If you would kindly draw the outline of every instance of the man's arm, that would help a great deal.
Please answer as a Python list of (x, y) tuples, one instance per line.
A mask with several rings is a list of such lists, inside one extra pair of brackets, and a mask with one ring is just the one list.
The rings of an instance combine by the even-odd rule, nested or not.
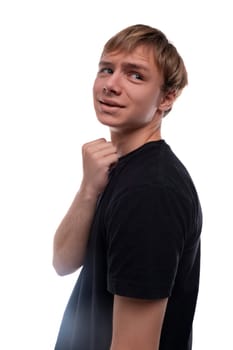
[(113, 329), (112, 342), (110, 350), (158, 350), (159, 346), (160, 336), (165, 312), (167, 303), (167, 299), (147, 300), (128, 298), (115, 295), (114, 297), (113, 320)]
[(104, 189), (108, 181), (108, 174), (110, 165), (116, 162), (118, 158), (115, 147), (104, 139), (98, 139), (84, 145), (82, 149), (83, 161), (83, 179), (79, 190), (67, 213), (60, 224), (54, 236), (53, 265), (56, 271), (60, 275), (65, 275), (74, 272), (83, 264), (89, 233), (96, 207), (96, 203), (99, 195)]

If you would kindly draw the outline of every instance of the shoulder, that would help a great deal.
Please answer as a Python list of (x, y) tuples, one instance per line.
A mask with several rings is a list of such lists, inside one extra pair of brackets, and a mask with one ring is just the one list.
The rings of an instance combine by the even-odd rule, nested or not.
[(140, 148), (121, 158), (119, 164), (116, 168), (115, 182), (119, 188), (127, 188), (130, 186), (139, 186), (144, 184), (164, 186), (165, 185), (178, 188), (183, 182), (192, 183), (190, 175), (184, 165), (164, 140), (161, 140), (156, 142), (150, 142), (145, 144)]
[(143, 221), (147, 216), (147, 222), (156, 218), (160, 220), (166, 220), (168, 216), (173, 216), (183, 212), (182, 207), (188, 206), (185, 202), (185, 198), (175, 188), (164, 183), (149, 184), (147, 183), (143, 183), (136, 185), (132, 185), (126, 188), (120, 190), (110, 199), (106, 208), (105, 217), (111, 222), (119, 219), (123, 217), (125, 222), (133, 218), (135, 223), (140, 217)]

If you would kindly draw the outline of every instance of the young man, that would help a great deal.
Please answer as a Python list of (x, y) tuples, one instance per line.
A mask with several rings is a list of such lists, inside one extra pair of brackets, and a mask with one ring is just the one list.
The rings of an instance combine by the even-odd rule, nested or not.
[(200, 236), (202, 224), (202, 215), (198, 196), (191, 178), (186, 169), (161, 137), (161, 125), (163, 117), (171, 110), (174, 102), (187, 83), (187, 73), (182, 59), (175, 48), (160, 30), (145, 25), (134, 25), (123, 30), (110, 39), (104, 47), (93, 89), (94, 106), (98, 120), (110, 129), (111, 143), (102, 138), (83, 145), (83, 178), (79, 191), (55, 234), (53, 264), (58, 274), (63, 275), (71, 273), (83, 266), (65, 311), (55, 348), (60, 350), (190, 350), (192, 346), (192, 326), (198, 292), (200, 261)]

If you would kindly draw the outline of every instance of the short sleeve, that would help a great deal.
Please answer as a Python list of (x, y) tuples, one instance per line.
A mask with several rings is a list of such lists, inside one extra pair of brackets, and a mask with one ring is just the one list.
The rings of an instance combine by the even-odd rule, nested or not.
[(146, 299), (153, 299), (169, 297), (173, 287), (180, 258), (184, 245), (185, 215), (180, 205), (179, 196), (171, 188), (164, 186), (143, 186), (131, 189), (117, 197), (110, 205), (106, 213), (105, 219), (107, 239), (107, 276), (108, 292), (123, 296)]

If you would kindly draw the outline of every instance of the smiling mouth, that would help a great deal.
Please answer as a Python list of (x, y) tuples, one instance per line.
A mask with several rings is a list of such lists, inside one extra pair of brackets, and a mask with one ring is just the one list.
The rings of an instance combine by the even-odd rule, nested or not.
[(99, 102), (102, 106), (103, 105), (110, 107), (120, 108), (124, 108), (124, 106), (117, 103), (115, 103), (112, 101), (99, 100)]

